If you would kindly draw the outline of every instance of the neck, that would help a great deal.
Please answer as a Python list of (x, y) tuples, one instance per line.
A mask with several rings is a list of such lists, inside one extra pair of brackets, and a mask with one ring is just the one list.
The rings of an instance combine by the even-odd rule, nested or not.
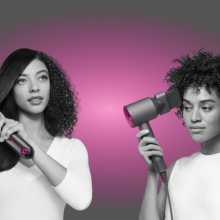
[(201, 149), (203, 154), (208, 155), (219, 153), (220, 153), (220, 132), (219, 134), (210, 139), (206, 141), (201, 143)]
[(19, 122), (23, 124), (26, 131), (30, 137), (42, 137), (49, 134), (47, 131), (45, 127), (44, 118), (44, 114), (43, 112), (38, 114), (31, 114), (24, 112), (19, 112)]

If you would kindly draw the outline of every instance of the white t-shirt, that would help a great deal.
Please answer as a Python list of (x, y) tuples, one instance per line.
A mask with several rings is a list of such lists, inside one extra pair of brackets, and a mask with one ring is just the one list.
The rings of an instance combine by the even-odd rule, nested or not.
[[(220, 153), (215, 154), (211, 155), (205, 155), (198, 151), (189, 157), (182, 158), (176, 162), (173, 169), (168, 183), (173, 214), (173, 219), (176, 220), (219, 220), (220, 218), (220, 174), (219, 176), (220, 168)], [(166, 220), (171, 220), (169, 206), (167, 201), (166, 210)]]
[(44, 175), (36, 165), (29, 168), (18, 162), (17, 165), (10, 170), (6, 171), (0, 173), (0, 220), (58, 220), (62, 220), (66, 203), (75, 209), (82, 210), (88, 207), (92, 198), (92, 185), (90, 172), (88, 162), (88, 156), (86, 148), (80, 140), (74, 138), (70, 139), (65, 137), (61, 138), (55, 137), (47, 153), (50, 156), (66, 168), (67, 168), (67, 173), (64, 179), (57, 187), (53, 187)]

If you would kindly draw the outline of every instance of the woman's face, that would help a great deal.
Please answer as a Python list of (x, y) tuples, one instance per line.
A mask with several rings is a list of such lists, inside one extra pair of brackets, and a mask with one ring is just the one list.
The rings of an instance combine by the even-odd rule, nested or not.
[(13, 90), (15, 101), (21, 112), (29, 113), (30, 114), (38, 114), (43, 112), (47, 105), (49, 101), (50, 95), (50, 86), (49, 75), (48, 70), (44, 63), (37, 59), (35, 59), (27, 66), (23, 72), (18, 78), (15, 83)]
[(183, 100), (183, 115), (184, 121), (188, 129), (193, 140), (197, 142), (204, 142), (214, 137), (220, 133), (220, 100), (216, 93), (216, 89), (211, 89), (211, 94), (208, 93), (206, 89), (202, 87), (198, 93), (194, 93), (193, 89), (189, 89), (184, 93)]

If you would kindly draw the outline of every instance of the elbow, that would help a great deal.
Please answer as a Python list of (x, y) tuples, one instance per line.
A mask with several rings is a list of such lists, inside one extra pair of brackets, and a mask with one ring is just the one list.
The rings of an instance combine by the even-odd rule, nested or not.
[(76, 210), (85, 210), (90, 204), (92, 200), (92, 184), (90, 180), (89, 181), (83, 178), (81, 178), (72, 172), (68, 171), (66, 176), (62, 183), (53, 189), (55, 189), (55, 190), (66, 203), (71, 207)]
[(76, 210), (81, 211), (82, 211), (88, 208), (91, 203), (92, 199), (92, 194), (91, 192), (88, 196), (88, 197), (81, 205), (80, 203), (80, 207), (79, 205)]
[(89, 189), (86, 193), (87, 194), (82, 197), (84, 197), (82, 201), (81, 199), (81, 202), (77, 204), (78, 205), (73, 208), (79, 211), (82, 211), (88, 208), (91, 203), (92, 199), (92, 190), (90, 187), (90, 191)]

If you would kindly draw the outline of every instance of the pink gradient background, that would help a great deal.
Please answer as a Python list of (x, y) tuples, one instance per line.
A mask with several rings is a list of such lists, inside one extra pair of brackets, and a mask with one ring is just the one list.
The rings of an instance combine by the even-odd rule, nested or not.
[[(145, 188), (147, 173), (147, 167), (137, 150), (138, 142), (135, 136), (138, 132), (138, 128), (131, 129), (127, 123), (123, 113), (123, 106), (146, 97), (151, 97), (160, 92), (169, 89), (163, 80), (169, 69), (175, 66), (171, 61), (175, 58), (196, 51), (203, 47), (216, 53), (220, 53), (219, 38), (215, 33), (205, 31), (194, 26), (186, 25), (163, 19), (163, 22), (155, 17), (139, 16), (110, 16), (77, 15), (71, 16), (50, 18), (45, 21), (40, 20), (30, 23), (26, 22), (16, 26), (12, 29), (7, 29), (1, 34), (0, 49), (0, 63), (13, 51), (23, 47), (40, 50), (54, 57), (62, 66), (70, 77), (72, 84), (76, 85), (76, 90), (79, 94), (81, 110), (78, 116), (79, 120), (73, 136), (83, 141), (89, 153), (89, 161), (93, 183), (93, 207), (129, 207), (140, 206)], [(164, 158), (167, 166), (181, 157), (190, 155), (200, 149), (199, 144), (192, 141), (188, 131), (182, 127), (182, 120), (178, 120), (174, 113), (175, 109), (168, 114), (161, 116), (150, 122), (152, 128), (160, 146), (164, 149)]]

